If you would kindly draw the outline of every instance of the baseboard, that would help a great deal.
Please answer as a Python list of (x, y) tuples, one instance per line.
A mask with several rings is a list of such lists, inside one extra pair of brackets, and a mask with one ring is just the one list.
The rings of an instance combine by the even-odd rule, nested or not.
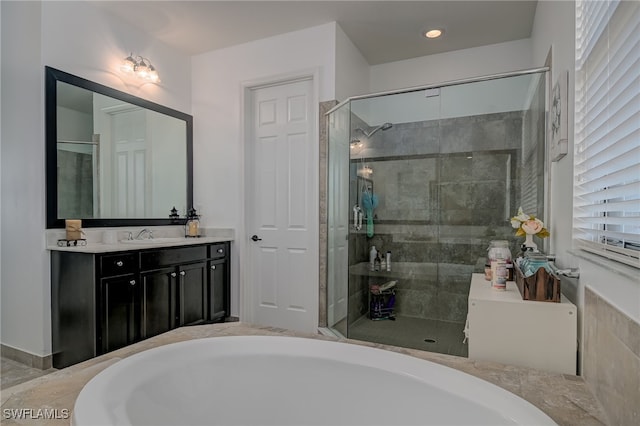
[(32, 368), (36, 368), (42, 370), (46, 370), (52, 368), (52, 356), (48, 355), (42, 357), (0, 343), (0, 355), (5, 358), (18, 362)]

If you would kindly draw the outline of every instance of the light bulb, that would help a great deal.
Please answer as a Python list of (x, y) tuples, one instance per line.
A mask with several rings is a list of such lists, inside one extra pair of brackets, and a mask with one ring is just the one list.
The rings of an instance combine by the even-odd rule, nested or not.
[(129, 73), (133, 72), (136, 66), (136, 61), (131, 57), (133, 56), (127, 56), (123, 61), (121, 65), (121, 71), (126, 72), (124, 73)]
[(135, 67), (135, 70), (136, 74), (139, 78), (146, 79), (149, 73), (149, 68), (142, 58), (139, 64)]
[(155, 83), (159, 82), (159, 76), (156, 69), (152, 66), (154, 65), (149, 65), (149, 69), (148, 76), (147, 75), (148, 80)]

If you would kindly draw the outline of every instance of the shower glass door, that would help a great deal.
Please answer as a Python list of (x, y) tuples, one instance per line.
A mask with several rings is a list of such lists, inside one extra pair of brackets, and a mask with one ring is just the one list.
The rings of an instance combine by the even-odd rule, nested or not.
[[(544, 161), (546, 73), (528, 73), (522, 75), (353, 99), (330, 114), (329, 143), (328, 240), (328, 325), (349, 338), (463, 356), (468, 352), (463, 340), (471, 273), (483, 272), (487, 248), (491, 240), (502, 239), (510, 241), (512, 253), (516, 253), (521, 242), (516, 238), (508, 220), (520, 205), (528, 213), (544, 218)], [(379, 253), (380, 263), (370, 264), (370, 253), (374, 246)]]

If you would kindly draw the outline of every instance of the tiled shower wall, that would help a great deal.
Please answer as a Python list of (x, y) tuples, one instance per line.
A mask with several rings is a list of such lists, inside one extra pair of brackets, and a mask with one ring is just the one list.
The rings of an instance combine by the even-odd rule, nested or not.
[(585, 292), (583, 320), (584, 348), (582, 374), (592, 391), (603, 407), (612, 425), (640, 425), (640, 377), (637, 373), (640, 369), (640, 325), (622, 313), (586, 286)]
[(367, 262), (371, 245), (384, 252), (392, 251), (392, 263), (403, 272), (396, 277), (388, 272), (381, 277), (350, 274), (349, 321), (367, 313), (368, 285), (398, 278), (396, 311), (400, 315), (464, 323), (471, 273), (483, 271), (487, 247), (492, 239), (506, 239), (512, 241), (511, 249), (514, 256), (521, 241), (516, 238), (508, 220), (517, 211), (520, 188), (523, 111), (517, 111), (414, 123), (394, 124), (393, 128), (375, 134), (361, 152), (352, 155), (352, 176), (366, 164), (374, 170), (367, 178), (371, 181), (353, 180), (351, 195), (357, 197), (363, 183), (371, 184), (380, 201), (375, 213), (373, 238), (366, 237), (365, 227), (357, 234), (351, 234), (350, 255), (361, 262)]
[(94, 216), (93, 205), (93, 159), (92, 155), (83, 153), (63, 150), (59, 149), (57, 154), (58, 158), (58, 178), (59, 182), (58, 205), (58, 217), (79, 217), (90, 218)]

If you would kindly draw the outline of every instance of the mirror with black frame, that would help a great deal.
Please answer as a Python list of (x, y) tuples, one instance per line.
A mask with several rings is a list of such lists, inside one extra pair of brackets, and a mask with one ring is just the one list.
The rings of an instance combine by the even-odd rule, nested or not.
[(176, 220), (168, 218), (174, 206), (183, 217), (192, 204), (192, 152), (193, 120), (192, 116), (50, 67), (45, 67), (46, 111), (46, 148), (47, 228), (62, 228), (66, 219), (82, 219), (83, 227), (161, 225), (184, 223), (183, 219)]

